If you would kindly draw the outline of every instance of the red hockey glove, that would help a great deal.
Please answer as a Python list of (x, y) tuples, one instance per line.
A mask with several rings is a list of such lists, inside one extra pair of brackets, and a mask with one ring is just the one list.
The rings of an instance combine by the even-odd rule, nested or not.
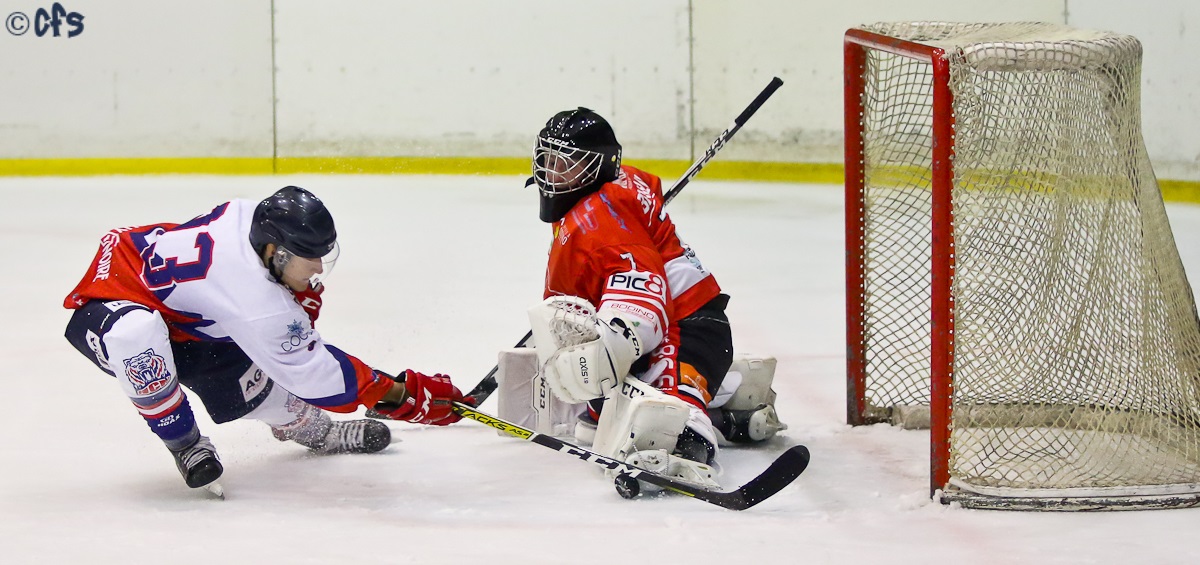
[(322, 305), (322, 300), (320, 296), (325, 287), (319, 283), (315, 287), (311, 285), (305, 291), (292, 291), (296, 300), (304, 309), (310, 318), (310, 322), (314, 325), (319, 315), (320, 309)]
[(404, 386), (407, 393), (405, 400), (400, 404), (382, 402), (375, 405), (374, 410), (392, 419), (409, 421), (415, 423), (434, 425), (448, 425), (462, 418), (452, 411), (452, 402), (457, 401), (473, 405), (473, 399), (464, 396), (459, 389), (452, 384), (450, 377), (440, 374), (430, 376), (409, 370), (405, 374)]

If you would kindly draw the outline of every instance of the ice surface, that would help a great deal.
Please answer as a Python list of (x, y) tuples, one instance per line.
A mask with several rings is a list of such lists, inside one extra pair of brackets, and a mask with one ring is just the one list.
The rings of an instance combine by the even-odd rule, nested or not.
[[(536, 195), (517, 177), (385, 176), (0, 178), (0, 236), (9, 252), (4, 260), (0, 390), (7, 401), (0, 413), (0, 563), (23, 563), (442, 563), (535, 564), (584, 563), (793, 564), (826, 563), (1198, 563), (1200, 551), (1191, 539), (1200, 523), (1200, 509), (1089, 514), (1026, 513), (964, 510), (935, 504), (928, 499), (928, 434), (880, 425), (853, 429), (845, 424), (842, 196), (840, 187), (695, 181), (669, 208), (682, 234), (733, 297), (729, 310), (737, 350), (777, 356), (778, 412), (791, 427), (764, 447), (723, 450), (724, 485), (744, 483), (790, 445), (803, 442), (814, 454), (808, 472), (774, 498), (740, 514), (681, 497), (631, 501), (622, 500), (593, 466), (466, 421), (444, 429), (391, 423), (399, 442), (379, 455), (313, 457), (297, 445), (276, 442), (263, 424), (247, 421), (216, 426), (199, 414), (203, 432), (212, 437), (226, 465), (224, 502), (185, 487), (168, 454), (108, 376), (98, 371), (61, 338), (69, 314), (60, 303), (84, 271), (101, 235), (112, 227), (188, 219), (231, 197), (261, 198), (287, 183), (306, 186), (325, 199), (337, 219), (342, 251), (318, 326), (327, 340), (381, 368), (448, 372), (466, 390), (496, 364), (496, 351), (513, 345), (527, 331), (525, 309), (539, 300), (549, 228), (537, 220)], [(1200, 267), (1200, 206), (1170, 205), (1174, 231), (1193, 282)]]

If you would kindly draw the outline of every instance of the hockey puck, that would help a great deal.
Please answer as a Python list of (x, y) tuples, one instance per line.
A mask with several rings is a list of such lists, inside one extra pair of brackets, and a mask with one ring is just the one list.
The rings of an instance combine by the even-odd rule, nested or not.
[(638, 496), (640, 492), (640, 486), (637, 480), (629, 475), (621, 474), (616, 477), (614, 481), (614, 485), (618, 493), (625, 499), (632, 499)]

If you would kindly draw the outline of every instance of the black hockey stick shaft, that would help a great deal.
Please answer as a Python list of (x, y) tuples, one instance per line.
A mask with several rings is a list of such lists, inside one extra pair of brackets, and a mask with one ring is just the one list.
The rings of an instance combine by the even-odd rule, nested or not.
[(775, 494), (793, 482), (807, 468), (810, 458), (809, 450), (803, 445), (793, 446), (776, 459), (766, 470), (740, 488), (730, 491), (712, 491), (637, 467), (613, 458), (607, 457), (554, 437), (541, 434), (479, 411), (473, 407), (456, 401), (453, 406), (454, 413), (489, 426), (515, 437), (575, 456), (580, 459), (617, 472), (627, 477), (656, 485), (665, 489), (732, 510), (742, 510), (752, 507)]
[(741, 128), (766, 101), (784, 82), (776, 76), (769, 83), (741, 113), (736, 117), (732, 126), (722, 132), (706, 150), (704, 154), (677, 180), (669, 191), (664, 194), (664, 203), (669, 203), (691, 180)]
[[(682, 190), (750, 118), (783, 83), (780, 78), (774, 77), (769, 83), (735, 119), (734, 124), (719, 135), (700, 158), (692, 164), (664, 195), (664, 205), (662, 214), (665, 214), (665, 208)], [(477, 406), (481, 404), (494, 392), (498, 385), (495, 376), (499, 368), (498, 364), (466, 395), (474, 398)], [(533, 337), (530, 330), (514, 347), (521, 348)]]

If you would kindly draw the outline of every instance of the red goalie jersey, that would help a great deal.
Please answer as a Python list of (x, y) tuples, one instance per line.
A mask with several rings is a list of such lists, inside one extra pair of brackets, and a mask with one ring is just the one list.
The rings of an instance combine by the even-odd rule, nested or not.
[(569, 295), (585, 298), (600, 310), (607, 309), (639, 324), (638, 332), (651, 357), (651, 366), (641, 377), (668, 393), (677, 393), (677, 362), (679, 330), (674, 322), (691, 314), (720, 293), (720, 287), (711, 273), (704, 269), (691, 250), (677, 236), (674, 224), (663, 211), (664, 203), (660, 177), (629, 166), (622, 166), (617, 178), (575, 204), (563, 218), (554, 224), (554, 237), (549, 254), (544, 296)]

